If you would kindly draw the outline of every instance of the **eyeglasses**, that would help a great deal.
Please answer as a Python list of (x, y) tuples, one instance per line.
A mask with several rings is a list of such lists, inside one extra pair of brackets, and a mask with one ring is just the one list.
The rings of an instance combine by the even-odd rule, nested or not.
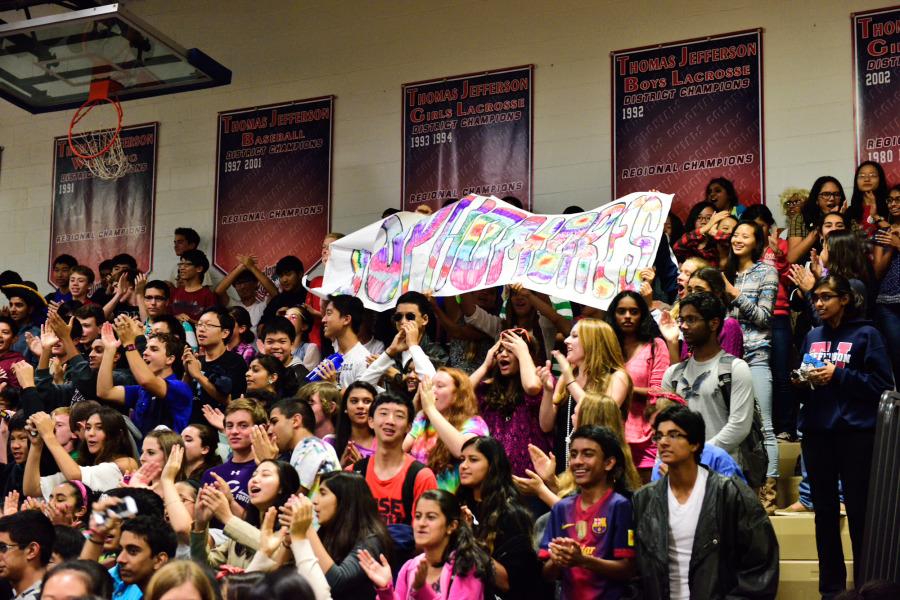
[(0, 554), (4, 554), (8, 552), (11, 548), (21, 548), (22, 546), (12, 543), (8, 544), (3, 542), (0, 542)]
[(889, 196), (887, 199), (887, 204), (900, 204), (900, 196)]
[(658, 443), (664, 439), (668, 439), (669, 441), (676, 442), (680, 439), (687, 439), (688, 435), (677, 431), (671, 431), (667, 433), (656, 433), (652, 438), (653, 442)]
[(221, 324), (214, 324), (201, 321), (197, 322), (196, 327), (198, 329), (217, 328), (221, 328)]
[(802, 199), (790, 199), (785, 202), (785, 205), (790, 206), (794, 206), (798, 205), (802, 203)]
[(404, 318), (408, 321), (415, 321), (417, 318), (417, 314), (409, 312), (405, 313), (396, 312), (392, 317), (392, 320), (396, 323), (401, 322)]
[(701, 322), (705, 322), (705, 319), (698, 317), (677, 317), (676, 322), (680, 325), (685, 325), (692, 326), (696, 324)]
[(818, 197), (821, 199), (826, 200), (833, 199), (838, 200), (842, 199), (842, 194), (839, 192), (819, 192)]
[(821, 300), (823, 302), (827, 302), (835, 298), (840, 297), (836, 294), (832, 294), (826, 293), (820, 294), (812, 293), (811, 298), (812, 302), (815, 303)]
[(866, 179), (864, 180), (873, 179), (878, 179), (879, 175), (876, 173), (870, 173), (862, 174), (864, 173), (860, 173), (857, 175), (857, 179)]

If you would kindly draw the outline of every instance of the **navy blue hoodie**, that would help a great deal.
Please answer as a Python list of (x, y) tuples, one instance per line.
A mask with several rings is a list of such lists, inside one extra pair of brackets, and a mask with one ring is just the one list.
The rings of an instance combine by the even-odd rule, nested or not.
[(803, 351), (821, 360), (836, 363), (836, 368), (829, 384), (815, 387), (809, 394), (809, 398), (801, 407), (799, 418), (800, 431), (866, 430), (875, 428), (877, 408), (880, 397), (885, 390), (894, 389), (892, 370), (889, 354), (882, 337), (869, 320), (851, 319), (834, 329), (826, 324), (812, 329), (804, 340)]

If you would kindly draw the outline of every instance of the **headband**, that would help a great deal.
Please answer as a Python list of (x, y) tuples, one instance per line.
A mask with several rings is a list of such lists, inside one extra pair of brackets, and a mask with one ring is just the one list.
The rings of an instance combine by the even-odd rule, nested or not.
[(83, 482), (79, 480), (69, 480), (68, 483), (72, 484), (80, 493), (82, 499), (82, 503), (84, 507), (88, 507), (88, 496), (87, 489)]

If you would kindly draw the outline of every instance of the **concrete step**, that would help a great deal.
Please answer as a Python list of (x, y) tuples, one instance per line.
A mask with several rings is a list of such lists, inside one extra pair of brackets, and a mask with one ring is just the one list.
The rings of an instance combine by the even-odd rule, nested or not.
[[(818, 589), (819, 566), (817, 560), (781, 560), (779, 586), (775, 600), (820, 600), (820, 595)], [(853, 561), (845, 561), (848, 579), (847, 588), (852, 588)]]
[[(786, 516), (774, 515), (770, 519), (779, 543), (781, 560), (817, 560), (818, 556), (815, 542), (815, 534), (814, 513), (802, 513), (794, 515)], [(841, 517), (841, 539), (845, 560), (852, 561), (852, 549), (846, 517)]]

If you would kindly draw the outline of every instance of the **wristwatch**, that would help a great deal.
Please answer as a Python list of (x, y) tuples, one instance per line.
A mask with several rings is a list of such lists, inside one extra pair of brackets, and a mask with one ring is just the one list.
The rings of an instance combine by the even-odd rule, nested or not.
[(125, 346), (125, 352), (132, 351), (136, 351), (137, 349), (135, 344), (133, 343)]

